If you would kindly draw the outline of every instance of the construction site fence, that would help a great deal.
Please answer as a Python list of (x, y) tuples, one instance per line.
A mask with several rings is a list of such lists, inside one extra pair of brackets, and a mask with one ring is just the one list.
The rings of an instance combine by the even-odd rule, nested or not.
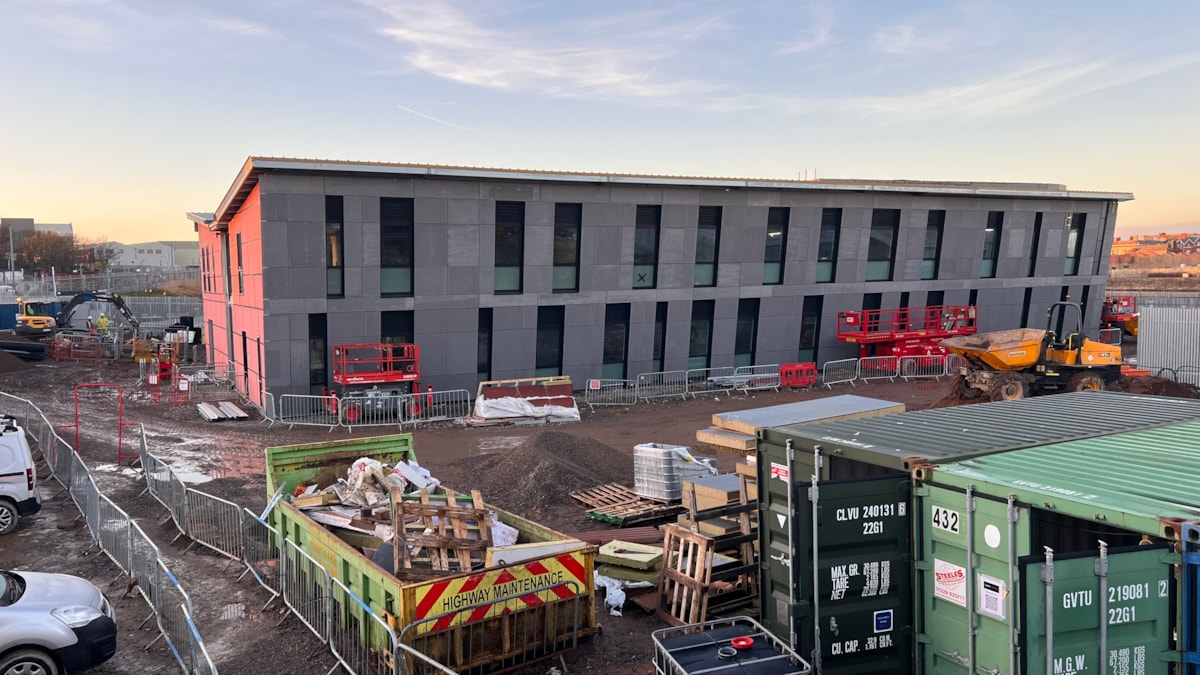
[(348, 395), (341, 397), (334, 395), (275, 394), (263, 392), (261, 412), (265, 421), (271, 424), (279, 424), (327, 427), (331, 430), (341, 427), (351, 430), (356, 427), (392, 426), (402, 428), (432, 423), (464, 420), (472, 415), (474, 400), (472, 393), (465, 389), (457, 389), (401, 394)]
[(71, 445), (59, 436), (41, 410), (30, 401), (0, 391), (0, 397), (12, 404), (7, 410), (19, 419), (29, 438), (44, 459), (52, 475), (66, 490), (77, 507), (95, 545), (130, 578), (130, 582), (151, 608), (159, 633), (152, 643), (162, 638), (184, 671), (190, 675), (214, 675), (218, 672), (195, 625), (191, 600), (166, 564), (158, 547), (123, 509), (101, 492), (89, 469)]
[(781, 387), (780, 364), (736, 366), (641, 373), (633, 380), (606, 379), (589, 380), (582, 399), (588, 406), (617, 405), (630, 405), (640, 400), (646, 402), (658, 398), (696, 398), (701, 395), (714, 395), (770, 389), (777, 390)]
[[(407, 675), (406, 663), (423, 663), (424, 672), (455, 673), (401, 643), (382, 618), (374, 614), (363, 600), (342, 584), (314, 559), (268, 524), (265, 519), (236, 504), (187, 486), (170, 466), (148, 450), (144, 429), (141, 438), (140, 454), (148, 491), (168, 510), (181, 536), (242, 563), (246, 567), (240, 578), (250, 574), (271, 596), (263, 610), (278, 597), (327, 647), (349, 673)], [(169, 604), (164, 611), (171, 626), (191, 618), (173, 615)]]
[[(452, 656), (458, 663), (470, 664), (458, 672), (471, 675), (507, 670), (550, 656), (556, 652), (577, 646), (581, 607), (580, 594), (586, 590), (574, 581), (563, 581), (536, 587), (431, 616), (407, 625), (400, 633), (400, 644), (435, 659), (443, 655)], [(519, 650), (511, 650), (511, 657), (497, 661), (493, 640), (487, 636), (496, 631), (494, 621), (513, 622), (504, 634), (516, 636), (511, 644), (524, 646)], [(524, 612), (508, 613), (501, 609), (510, 601), (520, 601), (528, 607)], [(430, 669), (423, 664), (412, 664), (408, 673), (422, 673), (442, 672)], [(543, 601), (544, 597), (557, 597), (553, 602)], [(479, 653), (471, 652), (478, 645)]]

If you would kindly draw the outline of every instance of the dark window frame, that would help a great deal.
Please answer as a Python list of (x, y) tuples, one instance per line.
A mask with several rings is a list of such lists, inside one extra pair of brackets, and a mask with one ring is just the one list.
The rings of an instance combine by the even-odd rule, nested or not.
[[(633, 276), (631, 288), (636, 289), (652, 289), (657, 288), (657, 271), (659, 256), (661, 229), (662, 207), (658, 205), (638, 205), (636, 208), (634, 242)], [(651, 267), (650, 279), (639, 282), (639, 267)], [(650, 248), (646, 251), (645, 244), (650, 244)]]
[[(866, 273), (865, 281), (892, 281), (894, 274), (896, 253), (901, 215), (901, 209), (873, 209), (868, 246)], [(872, 263), (886, 263), (886, 275), (872, 272)]]
[(838, 258), (843, 208), (823, 208), (822, 213), (818, 239), (817, 254), (816, 283), (835, 283), (837, 275), (837, 258)]
[[(921, 280), (937, 280), (940, 270), (940, 259), (942, 252), (946, 210), (932, 210), (928, 212), (923, 251)], [(930, 237), (934, 238), (931, 247)]]
[(767, 218), (767, 228), (765, 237), (764, 256), (763, 285), (780, 285), (784, 283), (786, 260), (788, 229), (790, 222), (790, 207), (769, 207)]
[[(582, 203), (556, 203), (553, 237), (553, 268), (552, 293), (573, 293), (579, 291), (579, 282), (580, 256), (582, 236)], [(572, 285), (558, 285), (559, 268), (570, 268), (572, 272)], [(573, 246), (560, 246), (561, 241), (573, 239)], [(560, 260), (560, 253), (569, 253), (568, 260)]]
[(325, 195), (325, 241), (327, 297), (336, 298), (345, 297), (344, 248), (345, 225), (344, 216), (344, 201), (342, 196), (332, 195)]
[(556, 370), (558, 375), (562, 375), (562, 365), (564, 361), (565, 341), (565, 305), (544, 305), (537, 308), (537, 323), (535, 347), (535, 371)]
[[(714, 287), (718, 285), (718, 276), (720, 253), (721, 228), (723, 216), (723, 206), (700, 206), (697, 221), (696, 248), (694, 259), (694, 273), (693, 277), (694, 287)], [(702, 274), (707, 269), (708, 275)]]
[[(415, 201), (411, 198), (396, 198), (380, 197), (380, 239), (379, 254), (380, 276), (380, 297), (412, 297), (415, 293)], [(394, 290), (392, 276), (398, 276), (402, 281), (398, 284), (401, 290)], [(407, 290), (403, 290), (405, 275), (407, 273)]]
[[(1064, 261), (1064, 276), (1078, 276), (1079, 272), (1086, 229), (1087, 214), (1082, 212), (1076, 212), (1067, 214), (1066, 231), (1067, 229), (1066, 254)], [(1074, 241), (1072, 246), (1072, 236)]]
[(237, 273), (238, 283), (238, 291), (239, 295), (244, 294), (243, 252), (243, 244), (242, 233), (238, 232), (236, 236)]
[(494, 294), (523, 294), (524, 238), (526, 206), (525, 202), (513, 201), (497, 201), (495, 207), (495, 239), (494, 266), (497, 283), (502, 270), (516, 269), (516, 288), (509, 287), (501, 288), (499, 282), (494, 285)]
[(1004, 211), (989, 211), (987, 217), (980, 266), (980, 278), (997, 278), (998, 268), (1004, 221)]

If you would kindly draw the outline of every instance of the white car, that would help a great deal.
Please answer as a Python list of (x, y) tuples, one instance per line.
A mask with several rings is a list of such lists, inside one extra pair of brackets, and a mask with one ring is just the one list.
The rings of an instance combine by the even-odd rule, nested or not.
[(38, 512), (42, 506), (37, 486), (37, 473), (28, 442), (23, 431), (11, 417), (0, 416), (0, 536), (15, 530), (20, 516), (27, 516)]
[(84, 670), (100, 664), (111, 658), (116, 651), (117, 629), (113, 608), (100, 589), (88, 581), (72, 575), (0, 570), (0, 675), (56, 675)]

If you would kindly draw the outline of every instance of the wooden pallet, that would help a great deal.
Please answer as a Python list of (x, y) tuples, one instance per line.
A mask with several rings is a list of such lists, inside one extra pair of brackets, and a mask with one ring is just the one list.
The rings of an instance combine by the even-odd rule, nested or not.
[(401, 580), (422, 579), (444, 576), (448, 573), (468, 571), (484, 564), (487, 550), (492, 544), (490, 513), (486, 508), (479, 491), (472, 491), (472, 507), (458, 507), (453, 490), (446, 490), (445, 496), (430, 497), (426, 490), (420, 491), (420, 502), (405, 501), (398, 489), (393, 489), (394, 533), (394, 575)]
[(607, 506), (611, 506), (635, 501), (639, 498), (630, 488), (616, 483), (611, 483), (588, 489), (570, 493), (569, 497), (588, 510)]
[(707, 614), (707, 610), (714, 552), (712, 539), (677, 525), (667, 525), (664, 529), (664, 562), (659, 584), (659, 603), (657, 613), (659, 619), (670, 625), (675, 626), (700, 623)]
[(637, 501), (589, 510), (586, 515), (592, 519), (623, 527), (668, 521), (684, 511), (684, 507), (680, 505), (672, 505), (646, 500)]

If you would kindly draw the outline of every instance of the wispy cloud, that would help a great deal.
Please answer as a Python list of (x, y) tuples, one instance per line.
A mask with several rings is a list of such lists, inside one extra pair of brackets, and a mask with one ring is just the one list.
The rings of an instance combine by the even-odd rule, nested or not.
[(1200, 51), (1148, 60), (1134, 57), (1122, 59), (1112, 55), (1102, 58), (1065, 57), (1057, 59), (1045, 59), (996, 76), (955, 86), (937, 87), (909, 94), (887, 97), (859, 97), (842, 103), (839, 107), (905, 120), (929, 120), (951, 118), (966, 118), (971, 119), (1013, 116), (1051, 107), (1090, 93), (1120, 86), (1180, 68), (1200, 63)]
[(215, 32), (246, 37), (269, 37), (274, 35), (274, 31), (258, 23), (242, 19), (226, 17), (216, 17), (205, 20), (204, 24)]
[(783, 55), (800, 53), (813, 51), (835, 43), (833, 31), (835, 24), (835, 16), (833, 10), (826, 6), (814, 6), (811, 11), (811, 24), (805, 32), (804, 30), (798, 39), (787, 44), (779, 50), (779, 54)]
[[(510, 91), (534, 92), (557, 98), (602, 99), (621, 98), (653, 103), (693, 104), (718, 109), (750, 107), (747, 100), (725, 85), (694, 77), (671, 77), (667, 69), (689, 43), (723, 28), (721, 18), (671, 17), (663, 13), (649, 12), (559, 23), (540, 31), (535, 27), (493, 28), (474, 20), (446, 1), (361, 0), (388, 15), (394, 21), (379, 32), (407, 48), (403, 58), (412, 67), (441, 78), (468, 85)], [(470, 17), (480, 16), (480, 10), (474, 6)]]
[(477, 131), (474, 129), (460, 125), (428, 115), (402, 105), (397, 105), (396, 107), (406, 112), (419, 117), (447, 126), (468, 131)]
[(906, 55), (941, 52), (948, 50), (954, 43), (953, 35), (944, 29), (940, 32), (931, 28), (927, 29), (910, 23), (903, 23), (883, 27), (875, 31), (872, 37), (872, 50), (879, 52), (896, 55)]

